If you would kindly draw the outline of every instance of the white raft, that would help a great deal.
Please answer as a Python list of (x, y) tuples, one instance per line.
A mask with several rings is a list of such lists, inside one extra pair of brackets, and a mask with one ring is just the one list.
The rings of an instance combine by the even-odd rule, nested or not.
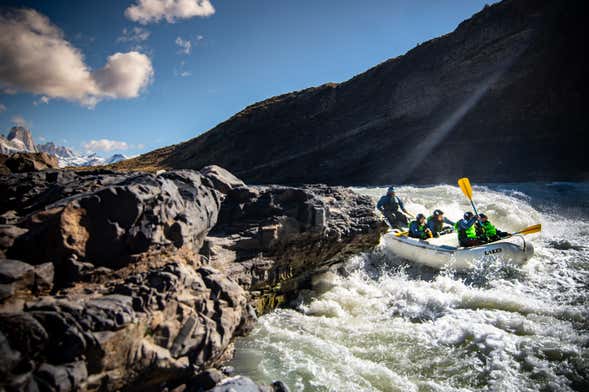
[(505, 264), (522, 265), (528, 261), (534, 254), (534, 249), (531, 243), (527, 242), (523, 236), (518, 235), (488, 244), (467, 248), (459, 247), (457, 237), (455, 233), (446, 234), (439, 237), (426, 240), (421, 240), (404, 236), (395, 236), (392, 231), (383, 236), (385, 248), (399, 257), (437, 269), (449, 267), (459, 270), (467, 270), (473, 268), (476, 262), (485, 261), (483, 262), (499, 260)]

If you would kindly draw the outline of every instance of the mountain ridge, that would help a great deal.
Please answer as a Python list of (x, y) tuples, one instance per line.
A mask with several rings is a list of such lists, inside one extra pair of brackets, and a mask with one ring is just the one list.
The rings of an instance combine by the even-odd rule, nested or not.
[(582, 104), (588, 94), (583, 79), (587, 63), (579, 49), (583, 42), (579, 10), (583, 3), (575, 1), (562, 3), (547, 1), (505, 0), (485, 8), (460, 24), (453, 32), (420, 44), (405, 54), (388, 60), (342, 83), (331, 83), (277, 96), (253, 104), (203, 134), (180, 144), (162, 148), (114, 166), (124, 170), (148, 170), (182, 168), (198, 169), (209, 164), (217, 164), (227, 168), (250, 183), (297, 183), (360, 184), (453, 182), (458, 177), (467, 175), (478, 181), (579, 180), (589, 178), (589, 170), (584, 160), (569, 153), (569, 140), (579, 139), (589, 123)]

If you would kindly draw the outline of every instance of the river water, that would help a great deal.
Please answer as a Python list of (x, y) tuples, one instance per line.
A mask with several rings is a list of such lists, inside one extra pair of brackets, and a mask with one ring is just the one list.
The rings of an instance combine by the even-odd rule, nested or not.
[[(552, 391), (589, 390), (589, 308), (588, 304), (589, 250), (586, 239), (589, 233), (589, 184), (552, 183), (548, 184), (509, 184), (474, 187), (474, 197), (480, 212), (484, 211), (501, 230), (512, 231), (537, 223), (543, 223), (543, 233), (529, 236), (536, 249), (535, 255), (525, 266), (518, 268), (495, 265), (478, 265), (472, 272), (436, 271), (396, 259), (381, 249), (355, 257), (315, 279), (313, 291), (302, 293), (295, 309), (280, 309), (261, 317), (253, 333), (237, 341), (235, 358), (232, 363), (238, 373), (246, 375), (261, 383), (283, 380), (293, 391)], [(430, 187), (398, 187), (397, 192), (411, 213), (429, 212), (440, 207), (450, 219), (457, 220), (470, 205), (457, 187), (442, 185)], [(377, 199), (384, 192), (384, 188), (355, 188), (359, 192)]]

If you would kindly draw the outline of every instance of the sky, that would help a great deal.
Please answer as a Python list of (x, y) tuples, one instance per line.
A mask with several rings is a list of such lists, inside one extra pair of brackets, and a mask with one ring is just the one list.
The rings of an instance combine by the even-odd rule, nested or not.
[(96, 152), (102, 155), (121, 153), (131, 156), (187, 140), (204, 132), (251, 104), (273, 96), (329, 82), (342, 82), (390, 58), (401, 55), (423, 42), (454, 30), (460, 22), (482, 9), (486, 2), (475, 0), (272, 0), (56, 0), (20, 1), (0, 0), (0, 133), (6, 134), (14, 124), (29, 126), (37, 143), (52, 141), (81, 153)]

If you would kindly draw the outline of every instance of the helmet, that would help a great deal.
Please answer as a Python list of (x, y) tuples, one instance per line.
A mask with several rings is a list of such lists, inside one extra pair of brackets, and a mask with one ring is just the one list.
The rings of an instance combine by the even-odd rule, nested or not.
[(416, 220), (419, 221), (422, 219), (425, 219), (425, 215), (421, 213), (420, 213), (416, 215)]
[(464, 217), (465, 220), (469, 220), (473, 218), (474, 216), (474, 214), (472, 212), (468, 211), (469, 212), (465, 212)]
[(444, 214), (442, 210), (438, 209), (437, 209), (433, 211), (433, 215), (435, 216), (439, 216)]
[(395, 190), (393, 186), (389, 186), (387, 190), (387, 193), (391, 193), (396, 191)]
[(483, 213), (479, 213), (479, 216), (481, 219), (486, 218), (488, 217)]

